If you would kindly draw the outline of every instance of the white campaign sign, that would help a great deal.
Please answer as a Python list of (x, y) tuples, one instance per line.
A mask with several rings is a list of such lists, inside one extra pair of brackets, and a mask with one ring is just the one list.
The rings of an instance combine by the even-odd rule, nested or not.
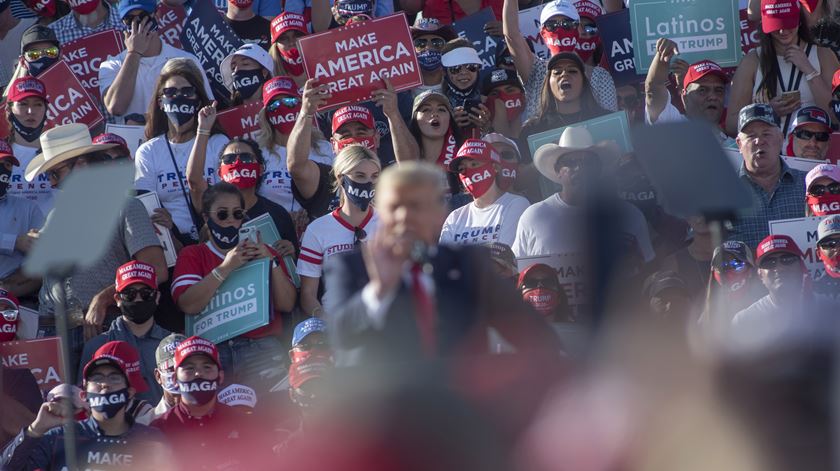
[[(155, 230), (164, 250), (165, 257), (168, 267), (173, 267), (176, 262), (177, 256), (171, 234), (170, 230), (158, 224), (154, 224)], [(153, 214), (154, 210), (161, 207), (157, 194), (153, 192), (149, 192), (135, 197), (141, 201), (146, 209), (150, 217)]]

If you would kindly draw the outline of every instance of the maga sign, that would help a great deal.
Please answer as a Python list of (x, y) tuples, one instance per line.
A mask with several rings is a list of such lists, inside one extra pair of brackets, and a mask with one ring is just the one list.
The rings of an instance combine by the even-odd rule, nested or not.
[(269, 288), (269, 273), (271, 262), (266, 257), (253, 261), (233, 271), (217, 289), (207, 307), (200, 314), (186, 316), (186, 332), (188, 336), (197, 335), (215, 343), (220, 343), (268, 324), (270, 317)]
[(262, 107), (262, 102), (257, 102), (238, 106), (227, 110), (218, 114), (217, 119), (225, 134), (231, 138), (238, 137), (245, 137), (255, 140), (259, 129), (258, 115)]
[(539, 33), (541, 28), (540, 17), (543, 8), (543, 4), (519, 11), (519, 23), (520, 31), (523, 35), (532, 50), (537, 57), (544, 60), (547, 60), (552, 56)]
[(630, 5), (630, 17), (637, 73), (647, 73), (656, 51), (656, 41), (663, 37), (675, 41), (681, 58), (690, 64), (705, 59), (711, 60), (723, 67), (732, 67), (737, 66), (742, 55), (741, 40), (741, 27), (738, 3), (733, 0), (634, 0)]
[(52, 388), (62, 383), (65, 376), (63, 372), (61, 358), (61, 345), (59, 337), (48, 337), (46, 338), (0, 343), (0, 360), (5, 368), (26, 368), (30, 370), (35, 378), (44, 397)]
[(321, 33), (300, 38), (299, 45), (307, 76), (327, 85), (332, 96), (318, 111), (370, 100), (373, 91), (384, 87), (383, 78), (389, 78), (395, 92), (416, 87), (423, 83), (405, 16), (401, 13), (353, 24)]
[(67, 63), (62, 60), (53, 65), (39, 76), (46, 88), (48, 105), (47, 114), (47, 123), (44, 129), (49, 129), (55, 126), (73, 123), (81, 123), (87, 125), (90, 130), (101, 123), (104, 119), (94, 100), (70, 68)]
[(155, 17), (158, 24), (158, 33), (161, 39), (166, 43), (178, 49), (183, 49), (180, 38), (187, 15), (183, 7), (171, 7), (161, 3), (157, 7), (155, 13)]
[(100, 64), (110, 56), (116, 56), (124, 49), (123, 42), (117, 32), (112, 29), (90, 35), (67, 43), (61, 47), (62, 58), (80, 81), (82, 85), (97, 101), (101, 101), (98, 76)]
[(477, 51), (482, 62), (482, 69), (487, 69), (495, 66), (495, 60), (496, 52), (499, 46), (503, 41), (503, 37), (487, 35), (484, 31), (485, 24), (496, 19), (491, 8), (487, 7), (474, 14), (461, 19), (452, 24), (453, 30), (461, 37), (466, 39), (472, 43)]
[(603, 45), (603, 49), (610, 67), (610, 72), (614, 79), (617, 86), (639, 82), (643, 78), (637, 75), (634, 63), (634, 53), (632, 37), (629, 21), (629, 12), (626, 8), (616, 12), (598, 17), (596, 21)]

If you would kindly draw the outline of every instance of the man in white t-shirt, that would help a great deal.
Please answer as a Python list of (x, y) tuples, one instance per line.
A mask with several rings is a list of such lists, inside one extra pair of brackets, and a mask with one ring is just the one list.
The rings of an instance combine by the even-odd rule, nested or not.
[[(586, 250), (582, 206), (585, 202), (587, 190), (586, 186), (598, 181), (602, 167), (616, 157), (617, 150), (612, 142), (594, 143), (591, 135), (584, 127), (569, 127), (562, 133), (559, 144), (546, 144), (540, 147), (535, 154), (534, 161), (536, 169), (548, 179), (563, 186), (559, 192), (527, 208), (520, 218), (512, 248), (517, 258), (533, 256), (580, 253)], [(646, 222), (642, 213), (629, 203), (619, 202), (621, 231), (635, 241), (641, 261), (648, 262), (655, 258)]]
[[(202, 65), (194, 55), (166, 44), (161, 41), (154, 18), (155, 4), (154, 0), (121, 0), (119, 7), (120, 16), (122, 21), (131, 25), (125, 36), (125, 50), (115, 56), (111, 56), (101, 64), (99, 72), (99, 86), (105, 108), (112, 115), (119, 117), (136, 114), (145, 114), (153, 97), (156, 82), (165, 63), (170, 59), (184, 57), (194, 61), (200, 70), (204, 70)], [(206, 93), (212, 100), (213, 94), (205, 75), (203, 80)]]
[(461, 147), (450, 165), (450, 171), (455, 172), (470, 194), (474, 197), (474, 201), (453, 211), (448, 216), (443, 226), (440, 238), (440, 244), (487, 244), (493, 242), (498, 242), (509, 246), (513, 243), (519, 218), (529, 205), (528, 199), (508, 193), (501, 189), (496, 181), (501, 171), (501, 159), (498, 152), (487, 142), (475, 139), (467, 139)]

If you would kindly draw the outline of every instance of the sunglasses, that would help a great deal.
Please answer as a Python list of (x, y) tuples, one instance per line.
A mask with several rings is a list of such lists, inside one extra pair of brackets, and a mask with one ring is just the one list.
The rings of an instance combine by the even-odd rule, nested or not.
[(227, 220), (229, 215), (232, 215), (233, 218), (237, 220), (243, 220), (245, 217), (244, 211), (241, 209), (237, 209), (231, 212), (226, 209), (222, 209), (215, 212), (210, 211), (210, 214), (215, 214), (218, 220), (223, 221)]
[(418, 38), (414, 40), (414, 45), (416, 49), (423, 49), (430, 45), (434, 49), (442, 49), (446, 42), (441, 38), (434, 38), (430, 39), (426, 38)]
[(19, 311), (16, 309), (8, 309), (6, 310), (1, 310), (0, 313), (4, 319), (8, 322), (14, 322), (18, 319)]
[(512, 162), (518, 161), (518, 157), (516, 153), (511, 151), (500, 152), (500, 156), (502, 160)]
[(805, 130), (795, 130), (793, 133), (796, 138), (805, 140), (809, 140), (813, 137), (819, 142), (827, 142), (830, 137), (830, 132), (816, 132)]
[(840, 248), (840, 239), (832, 238), (833, 239), (828, 239), (818, 242), (817, 246), (821, 249), (828, 251), (833, 250)]
[(476, 64), (465, 64), (446, 68), (452, 74), (456, 74), (460, 73), (461, 69), (464, 68), (470, 72), (475, 74), (479, 70), (479, 66)]
[(118, 294), (120, 298), (124, 301), (132, 301), (137, 298), (135, 297), (139, 294), (142, 301), (148, 301), (152, 299), (156, 293), (156, 290), (147, 287), (145, 288), (132, 288), (126, 289), (119, 293)]
[(778, 257), (766, 258), (759, 263), (759, 267), (763, 269), (771, 269), (776, 268), (780, 264), (785, 266), (789, 266), (799, 261), (800, 257), (792, 254), (785, 254)]
[(536, 279), (525, 279), (520, 286), (520, 290), (527, 290), (539, 288), (556, 288), (557, 284), (554, 279), (548, 278), (540, 278)]
[(252, 153), (244, 152), (242, 153), (230, 153), (222, 155), (220, 159), (222, 163), (226, 165), (230, 165), (238, 160), (242, 163), (251, 163), (256, 162), (256, 156)]
[(354, 245), (358, 245), (366, 239), (367, 235), (365, 230), (359, 227), (355, 227), (357, 228), (354, 228)]
[(289, 108), (295, 108), (299, 106), (302, 100), (298, 97), (290, 96), (285, 96), (278, 99), (272, 101), (267, 105), (266, 109), (269, 111), (275, 111), (282, 106)]
[(746, 263), (739, 259), (731, 259), (720, 264), (720, 270), (725, 272), (728, 271), (743, 271), (746, 267)]
[(555, 165), (555, 171), (565, 167), (572, 168), (579, 168), (596, 169), (600, 168), (599, 160), (594, 156), (581, 157), (572, 158), (568, 157), (558, 159)]
[(168, 98), (173, 98), (177, 96), (188, 97), (192, 97), (196, 96), (196, 88), (192, 86), (188, 86), (179, 88), (175, 87), (167, 87), (162, 89), (162, 95)]
[(59, 47), (55, 46), (53, 46), (43, 49), (34, 49), (28, 50), (24, 52), (24, 58), (28, 61), (36, 61), (43, 57), (53, 58), (58, 58), (60, 51)]
[(592, 35), (598, 34), (598, 27), (595, 25), (584, 25), (582, 28), (584, 33)]
[(543, 24), (543, 28), (550, 32), (554, 32), (561, 28), (565, 30), (573, 30), (579, 28), (579, 21), (568, 19), (561, 20), (548, 20)]
[(822, 196), (827, 192), (833, 195), (837, 195), (840, 194), (840, 183), (835, 182), (828, 185), (813, 185), (808, 189), (808, 193), (814, 196)]

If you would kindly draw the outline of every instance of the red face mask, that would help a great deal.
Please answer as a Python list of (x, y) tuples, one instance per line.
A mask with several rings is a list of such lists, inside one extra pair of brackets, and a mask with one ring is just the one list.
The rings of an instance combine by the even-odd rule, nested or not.
[(40, 16), (48, 18), (54, 16), (56, 12), (56, 4), (55, 0), (28, 0), (24, 3), (37, 14)]
[(244, 163), (237, 160), (231, 165), (221, 164), (219, 168), (219, 174), (223, 181), (233, 184), (239, 189), (243, 189), (255, 187), (260, 177), (260, 164), (256, 162)]
[(478, 167), (467, 169), (462, 173), (458, 174), (460, 180), (467, 190), (474, 198), (478, 198), (486, 194), (493, 184), (496, 176), (496, 171), (492, 164), (487, 163)]
[(449, 166), (457, 151), (457, 143), (450, 126), (445, 137), (444, 144), (436, 163), (444, 168), (448, 170)]
[(100, 5), (100, 0), (69, 0), (68, 2), (72, 10), (77, 13), (81, 15), (86, 15), (91, 13)]
[(4, 315), (0, 315), (0, 342), (5, 342), (14, 340), (16, 335), (18, 321), (19, 315), (14, 313), (13, 319), (10, 313), (8, 318)]
[(293, 128), (301, 108), (302, 107), (290, 108), (280, 106), (274, 111), (265, 110), (267, 117), (272, 127), (282, 134), (288, 136)]
[(515, 180), (519, 164), (518, 162), (510, 162), (502, 161), (501, 165), (501, 170), (496, 179), (497, 184), (502, 191), (507, 191), (513, 184)]
[(840, 213), (840, 195), (825, 194), (819, 197), (811, 195), (806, 195), (806, 202), (816, 216), (826, 216)]
[(251, 7), (253, 0), (228, 0), (228, 2), (232, 5), (243, 9)]
[(596, 49), (600, 46), (601, 42), (600, 36), (596, 36), (589, 39), (578, 38), (578, 43), (576, 49), (576, 51), (583, 61), (586, 62), (594, 53)]
[(823, 262), (826, 269), (826, 273), (833, 278), (840, 278), (840, 254), (836, 255), (832, 259), (825, 256), (824, 252), (820, 249), (820, 256)]
[(303, 61), (298, 48), (292, 48), (288, 50), (283, 50), (278, 47), (277, 49), (283, 60), (284, 69), (292, 76), (298, 76), (304, 73)]
[(528, 290), (523, 293), (523, 300), (530, 305), (540, 314), (547, 317), (554, 314), (560, 299), (557, 291), (549, 288), (542, 287)]
[(293, 364), (294, 363), (321, 361), (328, 364), (333, 364), (333, 356), (332, 352), (328, 347), (324, 346), (325, 347), (317, 347), (306, 350), (291, 349), (290, 358)]
[(577, 29), (571, 30), (566, 30), (561, 28), (551, 33), (544, 28), (540, 30), (540, 34), (551, 54), (555, 55), (562, 52), (571, 52), (576, 51), (578, 40), (578, 33)]
[(376, 151), (375, 140), (373, 136), (368, 136), (364, 137), (352, 137), (339, 140), (334, 142), (334, 150), (336, 154), (341, 151), (345, 147), (352, 145), (361, 145), (371, 150)]
[(746, 269), (740, 271), (730, 270), (722, 272), (717, 270), (713, 270), (715, 280), (717, 281), (719, 285), (727, 289), (728, 292), (732, 293), (740, 291), (747, 286), (747, 282), (750, 277), (750, 270)]

